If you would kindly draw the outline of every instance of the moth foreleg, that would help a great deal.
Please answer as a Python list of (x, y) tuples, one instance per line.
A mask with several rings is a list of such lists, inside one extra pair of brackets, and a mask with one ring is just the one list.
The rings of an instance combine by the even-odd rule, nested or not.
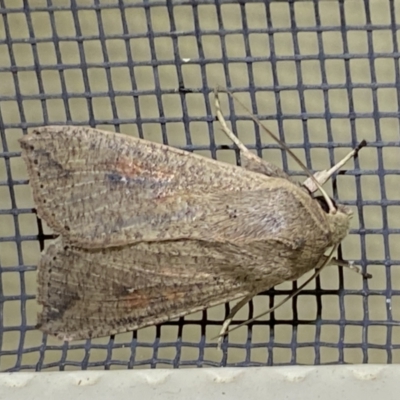
[[(328, 170), (319, 171), (314, 174), (314, 178), (317, 180), (320, 185), (323, 185), (332, 175), (338, 171), (351, 159), (357, 157), (359, 150), (367, 144), (364, 139), (359, 145), (350, 152), (341, 160), (338, 163)], [(309, 177), (303, 184), (311, 192), (309, 193), (313, 193), (318, 189), (314, 181)]]
[(239, 148), (240, 152), (242, 167), (249, 170), (269, 176), (274, 177), (278, 177), (282, 178), (289, 179), (289, 176), (281, 169), (275, 165), (264, 160), (252, 153), (234, 134), (229, 128), (223, 115), (221, 109), (217, 90), (215, 90), (215, 99), (216, 115), (219, 122), (221, 126), (222, 130), (233, 143)]

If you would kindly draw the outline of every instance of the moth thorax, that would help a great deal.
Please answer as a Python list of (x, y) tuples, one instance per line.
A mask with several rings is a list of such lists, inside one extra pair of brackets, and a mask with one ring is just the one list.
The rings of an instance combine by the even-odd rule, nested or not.
[(327, 215), (329, 225), (332, 236), (332, 241), (333, 245), (339, 244), (344, 238), (348, 233), (350, 225), (350, 221), (353, 214), (350, 208), (342, 205), (337, 205), (337, 211), (335, 214), (329, 213)]

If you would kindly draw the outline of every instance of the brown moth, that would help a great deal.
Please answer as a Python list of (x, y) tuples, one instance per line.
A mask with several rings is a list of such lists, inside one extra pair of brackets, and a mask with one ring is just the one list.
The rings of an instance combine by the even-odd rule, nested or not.
[(305, 273), (328, 262), (327, 249), (337, 246), (348, 233), (351, 209), (312, 195), (341, 165), (357, 153), (358, 147), (331, 170), (318, 173), (302, 185), (292, 181), (284, 171), (250, 153), (228, 129), (218, 106), (217, 113), (225, 132), (240, 148), (244, 167), (227, 164), (167, 146), (124, 135), (91, 128), (68, 126), (49, 126), (36, 129), (21, 139), (22, 155), (26, 163), (38, 215), (60, 236), (44, 251), (38, 266), (38, 301), (44, 308), (38, 316), (38, 328), (63, 340), (87, 339), (120, 333), (159, 323), (226, 302), (243, 298), (242, 304), (257, 294), (287, 280), (296, 280)]

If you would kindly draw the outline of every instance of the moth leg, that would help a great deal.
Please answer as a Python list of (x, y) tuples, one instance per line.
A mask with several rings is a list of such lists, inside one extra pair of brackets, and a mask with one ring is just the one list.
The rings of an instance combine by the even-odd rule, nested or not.
[(218, 349), (222, 351), (222, 342), (224, 337), (227, 332), (227, 330), (233, 319), (233, 318), (238, 311), (252, 299), (255, 295), (253, 292), (252, 294), (250, 294), (245, 297), (234, 306), (225, 320), (221, 328), (220, 332), (218, 336)]
[[(352, 261), (339, 260), (335, 258), (333, 258), (329, 261), (328, 265), (336, 266), (340, 266), (346, 268), (347, 268), (362, 276), (363, 276), (364, 279), (368, 279), (372, 278), (372, 275), (366, 272), (363, 272), (360, 266), (354, 264), (354, 262)], [(328, 257), (327, 258), (325, 255), (321, 261), (322, 266)]]
[[(224, 335), (250, 323), (265, 315), (272, 313), (272, 312), (292, 298), (294, 297), (307, 285), (320, 274), (322, 268), (323, 268), (324, 264), (322, 264), (318, 270), (318, 267), (310, 278), (309, 278), (293, 292), (276, 304), (271, 308), (265, 312), (262, 313), (242, 323), (233, 328), (228, 331), (226, 326), (225, 330), (224, 327), (227, 322), (226, 320), (223, 327), (221, 331), (220, 335)], [(220, 342), (222, 341), (221, 336), (218, 343), (218, 348), (220, 348)], [(250, 301), (250, 297), (246, 297), (246, 300)], [(255, 293), (254, 295), (251, 297), (254, 297)], [(243, 299), (243, 303), (244, 301), (245, 299)]]
[[(317, 180), (320, 185), (323, 185), (334, 173), (338, 171), (351, 159), (357, 157), (358, 153), (361, 148), (365, 147), (367, 143), (364, 139), (359, 145), (350, 152), (341, 160), (338, 163), (328, 170), (319, 171), (314, 174), (314, 178)], [(309, 193), (313, 193), (318, 189), (314, 181), (309, 177), (303, 184), (311, 192)]]
[(266, 161), (257, 156), (250, 151), (234, 134), (229, 128), (223, 115), (221, 109), (217, 90), (215, 90), (215, 99), (216, 115), (219, 122), (222, 130), (233, 143), (239, 148), (242, 161), (242, 167), (249, 170), (269, 176), (274, 177), (278, 177), (286, 179), (289, 179), (289, 176), (281, 169), (273, 164)]

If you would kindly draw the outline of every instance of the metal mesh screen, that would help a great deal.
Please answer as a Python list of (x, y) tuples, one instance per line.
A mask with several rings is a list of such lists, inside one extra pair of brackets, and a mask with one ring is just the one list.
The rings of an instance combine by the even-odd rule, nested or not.
[[(399, 105), (400, 73), (399, 64), (400, 4), (394, 0), (261, 1), (119, 0), (95, 1), (83, 0), (0, 0), (0, 371), (107, 368), (139, 368), (349, 363), (398, 363), (400, 357), (400, 283), (400, 220)], [(237, 152), (220, 131), (214, 115), (212, 89), (219, 84), (230, 88), (315, 171), (330, 166), (363, 138), (370, 142), (357, 159), (327, 187), (334, 197), (355, 210), (351, 232), (340, 251), (344, 259), (353, 259), (374, 277), (366, 282), (350, 271), (328, 267), (318, 279), (276, 312), (230, 334), (224, 343), (223, 352), (217, 352), (215, 337), (232, 304), (213, 308), (169, 323), (107, 338), (65, 344), (36, 330), (36, 265), (45, 241), (52, 237), (50, 230), (37, 219), (17, 139), (32, 127), (53, 124), (85, 125), (123, 132), (234, 163), (238, 161)], [(224, 113), (241, 140), (259, 155), (283, 167), (291, 174), (301, 176), (300, 168), (263, 133), (231, 102), (224, 102)], [(270, 307), (291, 291), (293, 284), (286, 283), (256, 298), (235, 317), (236, 324)]]

